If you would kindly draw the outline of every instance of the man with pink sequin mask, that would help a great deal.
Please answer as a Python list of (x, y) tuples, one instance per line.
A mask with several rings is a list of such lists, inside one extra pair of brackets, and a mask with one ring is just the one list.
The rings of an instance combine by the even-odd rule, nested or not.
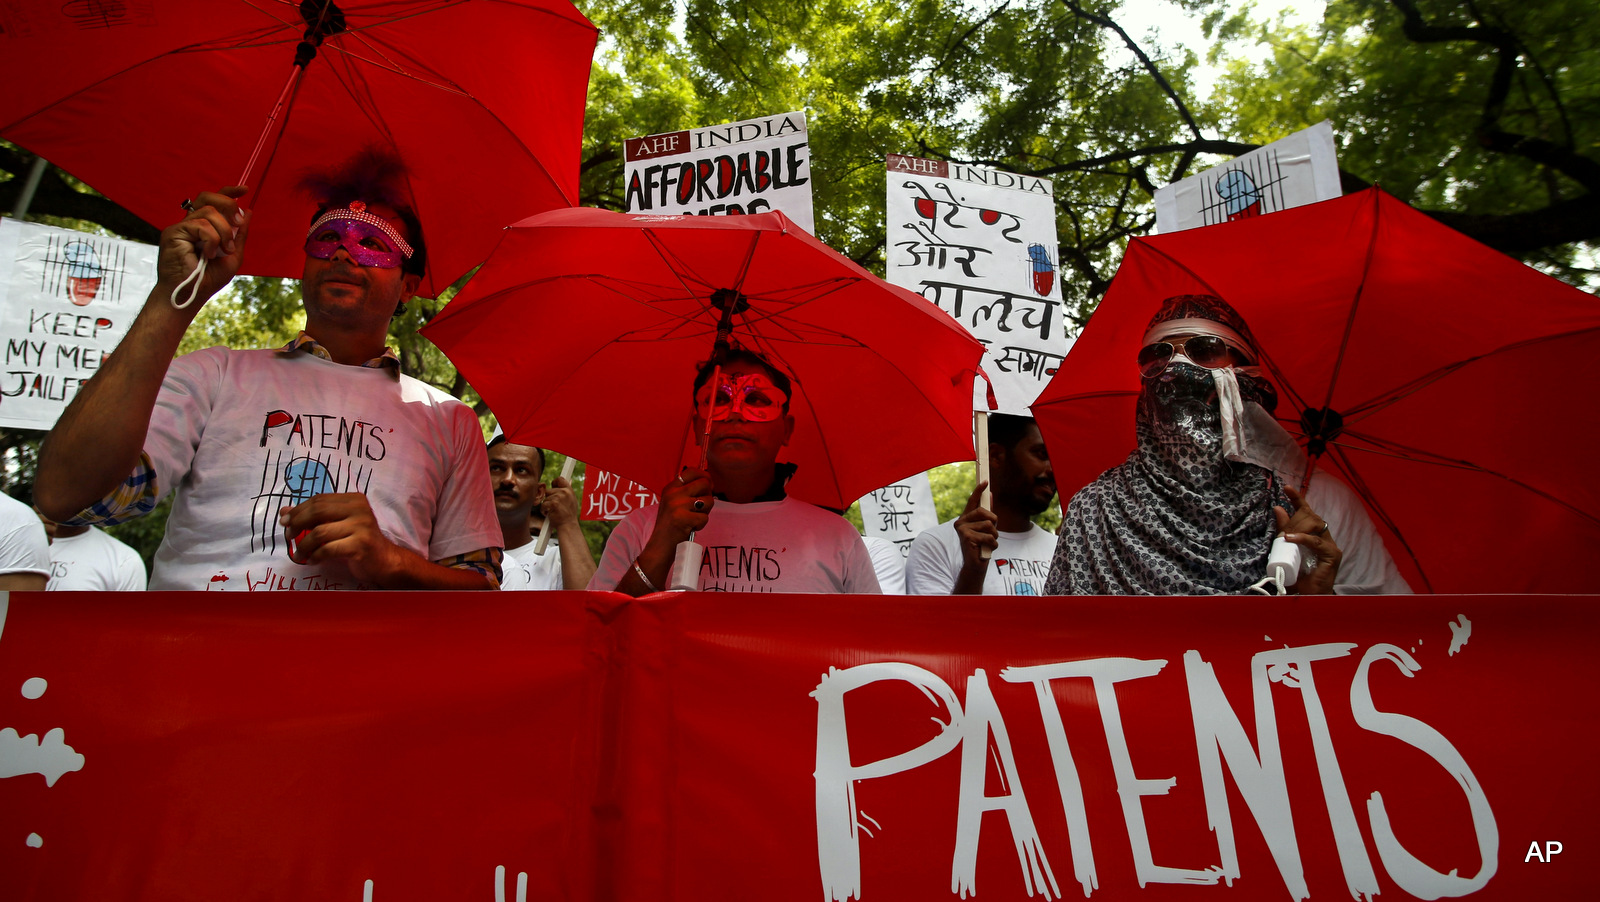
[(679, 545), (692, 535), (704, 550), (697, 587), (703, 591), (879, 593), (879, 588), (866, 547), (849, 523), (831, 512), (787, 496), (785, 486), (796, 467), (776, 459), (793, 434), (795, 422), (789, 410), (793, 387), (790, 378), (757, 353), (734, 348), (718, 363), (708, 361), (700, 366), (693, 384), (695, 436), (705, 444), (706, 470), (687, 467), (661, 491), (659, 504), (632, 513), (612, 533), (590, 588), (644, 595), (665, 589)]
[(392, 154), (368, 149), (331, 171), (310, 173), (300, 185), (316, 204), (306, 233), (302, 291), (307, 320), (303, 332), (281, 348), (258, 350), (204, 349), (174, 360), (172, 356), (198, 309), (238, 271), (250, 227), (245, 187), (224, 188), (185, 202), (187, 217), (161, 234), (157, 286), (122, 344), (67, 408), (42, 451), (36, 493), (45, 514), (71, 524), (114, 524), (149, 511), (167, 491), (178, 493), (149, 583), (155, 589), (490, 588), (499, 585), (501, 550), (480, 426), (466, 405), (398, 372), (398, 357), (386, 344), (391, 320), (415, 293), (427, 266), (421, 226), (408, 206), (404, 165)]

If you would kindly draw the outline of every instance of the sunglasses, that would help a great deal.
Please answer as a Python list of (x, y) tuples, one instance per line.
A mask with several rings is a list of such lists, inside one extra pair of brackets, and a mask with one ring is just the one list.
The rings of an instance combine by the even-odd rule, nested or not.
[(781, 418), (783, 405), (788, 401), (788, 396), (774, 385), (763, 373), (719, 376), (714, 389), (711, 384), (703, 385), (696, 395), (696, 408), (698, 413), (708, 421), (725, 420), (737, 413), (747, 422), (759, 423), (772, 421)]
[(1138, 354), (1137, 361), (1141, 375), (1146, 379), (1158, 377), (1167, 367), (1174, 355), (1181, 354), (1188, 360), (1204, 368), (1217, 369), (1237, 363), (1247, 365), (1244, 355), (1225, 342), (1221, 337), (1207, 334), (1187, 337), (1174, 341), (1160, 341), (1145, 346)]

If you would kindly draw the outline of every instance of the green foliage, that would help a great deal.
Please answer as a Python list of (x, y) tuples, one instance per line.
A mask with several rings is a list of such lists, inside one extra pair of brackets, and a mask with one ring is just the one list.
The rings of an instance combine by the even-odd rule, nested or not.
[[(1459, 39), (1419, 42), (1407, 37), (1402, 3), (1379, 0), (1332, 0), (1322, 21), (1308, 26), (1230, 22), (1231, 33), (1248, 34), (1271, 49), (1271, 57), (1259, 65), (1233, 60), (1212, 104), (1219, 124), (1242, 140), (1266, 142), (1325, 118), (1333, 120), (1342, 168), (1419, 207), (1472, 216), (1528, 214), (1593, 192), (1573, 174), (1600, 161), (1600, 29), (1592, 4), (1570, 0), (1424, 0), (1415, 4), (1422, 26), (1452, 29)], [(1570, 264), (1581, 250), (1577, 244), (1562, 243), (1525, 252), (1527, 259), (1553, 265)], [(1510, 152), (1495, 139), (1497, 131), (1550, 144), (1542, 162), (1533, 158), (1528, 139)], [(1505, 96), (1496, 104), (1496, 74), (1504, 63)], [(1489, 39), (1502, 36), (1517, 49), (1497, 52)]]
[(178, 355), (208, 347), (255, 348), (280, 346), (293, 339), (305, 323), (297, 281), (276, 278), (238, 277), (204, 305), (196, 316), (179, 344)]
[[(598, 561), (610, 534), (617, 524), (613, 521), (580, 520), (580, 525), (592, 556)], [(546, 450), (546, 466), (541, 480), (548, 485), (559, 475), (567, 457), (557, 452)], [(574, 490), (577, 494), (581, 513), (584, 496), (586, 465), (580, 461), (575, 467), (572, 481)]]
[[(941, 466), (929, 471), (930, 484), (933, 492), (938, 519), (941, 523), (960, 517), (976, 485), (976, 464), (972, 462), (960, 462)], [(1033, 518), (1035, 523), (1054, 533), (1061, 523), (1060, 500), (1058, 496), (1045, 512)]]
[[(1195, 95), (1195, 53), (1162, 48), (1142, 34), (1132, 34), (1149, 63), (1131, 57), (1114, 27), (1121, 0), (629, 0), (578, 0), (601, 32), (587, 103), (580, 191), (583, 203), (621, 210), (623, 139), (800, 109), (808, 115), (818, 236), (865, 266), (883, 272), (886, 151), (973, 162), (1051, 177), (1057, 190), (1062, 287), (1074, 327), (1085, 322), (1107, 288), (1129, 238), (1151, 231), (1153, 190), (1241, 151), (1329, 118), (1340, 140), (1340, 163), (1352, 181), (1370, 181), (1461, 228), (1490, 227), (1509, 214), (1539, 226), (1541, 213), (1565, 204), (1577, 225), (1533, 242), (1522, 255), (1578, 282), (1595, 275), (1581, 267), (1600, 233), (1593, 180), (1578, 177), (1600, 163), (1600, 21), (1584, 0), (1330, 0), (1320, 23), (1261, 22), (1247, 4), (1233, 0), (1174, 0), (1185, 13), (1202, 18), (1209, 41), (1205, 59), (1226, 69), (1209, 98)], [(202, 311), (182, 345), (272, 346), (288, 340), (303, 322), (295, 285), (279, 279), (240, 279)], [(448, 361), (417, 333), (459, 286), (434, 299), (415, 299), (390, 332), (405, 371), (488, 412)], [(932, 471), (941, 520), (958, 515), (973, 484), (971, 463)], [(1474, 40), (1418, 41), (1405, 30), (1405, 12), (1414, 8), (1421, 24), (1509, 36), (1500, 46)], [(26, 476), (29, 437), (3, 436), (8, 469)], [(0, 141), (0, 177), (24, 171), (31, 158)], [(1270, 50), (1261, 64), (1236, 57), (1238, 47), (1254, 43)], [(610, 524), (584, 524), (596, 552)], [(882, 441), (916, 441), (885, 426)], [(91, 190), (66, 178), (62, 190), (77, 195)], [(1040, 522), (1052, 527), (1060, 515), (1054, 507)]]

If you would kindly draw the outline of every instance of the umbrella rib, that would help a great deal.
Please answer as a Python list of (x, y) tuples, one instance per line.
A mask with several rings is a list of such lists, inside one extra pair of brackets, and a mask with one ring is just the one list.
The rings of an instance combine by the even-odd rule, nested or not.
[[(663, 295), (654, 301), (642, 299), (625, 290), (620, 286), (632, 286), (638, 289), (661, 288), (650, 283), (628, 281), (597, 273), (585, 273), (548, 276), (509, 284), (481, 297), (469, 299), (469, 303), (474, 307), (508, 295), (537, 288), (542, 285), (558, 283), (569, 280), (581, 280), (612, 293), (625, 300), (650, 310), (668, 320), (677, 320), (679, 325), (690, 325), (696, 323), (695, 319), (658, 306), (659, 302), (680, 299), (672, 296)], [(633, 334), (641, 333), (646, 330), (633, 330)], [(681, 299), (688, 300), (694, 299), (690, 296)]]
[[(748, 274), (757, 247), (764, 232), (757, 231), (752, 234), (752, 238), (748, 245), (744, 259), (741, 264), (732, 287), (735, 292), (740, 291)], [(746, 311), (746, 318), (748, 323), (749, 316)]]
[[(845, 501), (830, 443), (824, 431), (822, 422), (817, 413), (816, 406), (806, 396), (806, 409), (816, 430), (824, 459), (826, 471), (831, 479), (833, 493), (841, 502)], [(775, 360), (782, 365), (782, 371), (788, 374), (801, 393), (805, 391), (805, 385), (798, 375), (796, 368), (773, 347), (758, 335), (754, 335), (755, 343), (769, 360)]]
[(1498, 478), (1531, 492), (1573, 512), (1582, 518), (1600, 526), (1600, 514), (1588, 512), (1554, 495), (1507, 474), (1467, 460), (1448, 458), (1428, 451), (1381, 440), (1364, 434), (1346, 433), (1367, 442), (1370, 446), (1357, 445), (1345, 442), (1329, 442), (1330, 446), (1338, 445), (1341, 455), (1347, 451), (1358, 451), (1405, 460), (1415, 463), (1473, 472)]
[[(522, 428), (551, 401), (567, 398), (567, 393), (563, 391), (585, 367), (589, 365), (610, 343), (602, 341), (580, 362), (569, 368), (566, 372), (550, 389), (545, 392), (543, 398), (518, 421), (518, 429)], [(575, 456), (551, 444), (540, 445), (560, 452), (569, 457)], [(507, 436), (511, 436), (511, 430), (504, 430)], [(500, 421), (497, 413), (496, 420)], [(681, 454), (681, 447), (677, 453)]]
[[(69, 95), (58, 98), (34, 111), (21, 116), (9, 123), (0, 125), (0, 131), (7, 131), (19, 124), (51, 110), (84, 93), (162, 58), (175, 54), (205, 50), (230, 49), (231, 45), (224, 47), (201, 46), (199, 43), (171, 49), (156, 56), (140, 59), (119, 70), (109, 73), (96, 81), (86, 85)], [(270, 32), (272, 26), (261, 26)], [(281, 41), (272, 43), (285, 43)]]
[(752, 296), (750, 300), (762, 300), (777, 304), (785, 305), (785, 310), (761, 311), (753, 316), (754, 306), (744, 312), (747, 325), (780, 319), (791, 315), (800, 308), (820, 300), (832, 294), (860, 283), (860, 279), (853, 277), (839, 277), (834, 279), (798, 286), (784, 290), (793, 293), (809, 290), (817, 291), (814, 295), (797, 300), (770, 294)]
[(699, 299), (700, 295), (685, 280), (693, 281), (708, 292), (718, 287), (698, 275), (690, 265), (664, 244), (654, 229), (643, 229), (642, 232), (647, 241), (654, 247), (658, 255), (679, 282), (687, 297)]
[(1402, 531), (1378, 500), (1366, 482), (1356, 470), (1342, 448), (1334, 448), (1334, 456), (1338, 464), (1360, 495), (1377, 515), (1382, 523), (1389, 528), (1404, 549), (1423, 581), (1425, 589), (1431, 594), (1433, 589), (1425, 569)]
[(1372, 191), (1373, 222), (1360, 279), (1358, 284), (1347, 315), (1339, 349), (1329, 381), (1323, 406), (1324, 410), (1331, 408), (1333, 394), (1336, 387), (1344, 358), (1353, 332), (1354, 322), (1358, 312), (1375, 253), (1379, 228), (1379, 219), (1381, 215), (1381, 207), (1378, 202), (1380, 196), (1377, 190)]
[(1591, 333), (1600, 332), (1600, 327), (1589, 327), (1552, 335), (1541, 336), (1512, 343), (1481, 354), (1448, 364), (1377, 397), (1354, 407), (1345, 412), (1346, 423), (1358, 416), (1365, 416), (1379, 411), (1450, 375), (1467, 366), (1493, 356), (1518, 350), (1537, 344)]
[(329, 51), (366, 64), (374, 68), (384, 70), (407, 79), (465, 97), (473, 97), (470, 93), (453, 81), (417, 61), (413, 61), (417, 70), (429, 72), (434, 78), (425, 78), (413, 71), (403, 68), (400, 63), (396, 62), (373, 40), (361, 31), (346, 32), (352, 40), (358, 41), (372, 52), (372, 56), (365, 56), (341, 45), (324, 45)]

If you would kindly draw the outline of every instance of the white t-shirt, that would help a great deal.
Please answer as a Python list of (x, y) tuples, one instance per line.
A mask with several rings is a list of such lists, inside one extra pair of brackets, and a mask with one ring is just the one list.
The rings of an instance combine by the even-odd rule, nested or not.
[(162, 491), (178, 492), (154, 565), (150, 589), (365, 589), (339, 560), (312, 566), (291, 562), (277, 511), (325, 492), (363, 492), (385, 537), (430, 561), (501, 545), (481, 428), (471, 410), (456, 399), (390, 369), (345, 366), (302, 352), (209, 348), (172, 362), (157, 400), (145, 446), (154, 463)]
[(862, 538), (869, 553), (882, 594), (906, 594), (905, 583), (906, 560), (898, 544), (882, 537), (870, 536)]
[(0, 575), (22, 573), (34, 573), (48, 577), (51, 570), (48, 540), (43, 525), (31, 507), (0, 492)]
[[(1056, 536), (1035, 524), (1030, 524), (1030, 530), (1021, 533), (1001, 531), (984, 579), (983, 595), (1042, 595), (1056, 546)], [(906, 564), (907, 594), (922, 595), (951, 595), (962, 566), (962, 555), (954, 520), (950, 520), (922, 532), (913, 540)]]
[(537, 538), (517, 548), (504, 550), (503, 575), (501, 586), (502, 590), (558, 590), (564, 587), (559, 541), (552, 536), (543, 556), (535, 554)]
[[(1319, 470), (1314, 472), (1306, 493), (1306, 504), (1327, 522), (1330, 536), (1343, 553), (1333, 589), (1334, 594), (1413, 594), (1413, 590), (1400, 574), (1359, 497), (1340, 479)], [(1308, 557), (1303, 564), (1308, 567), (1313, 563)]]
[(55, 538), (49, 546), (52, 569), (47, 589), (53, 591), (143, 591), (146, 587), (146, 574), (143, 561), (135, 550), (96, 527), (91, 527), (85, 532), (76, 536)]
[[(704, 548), (699, 583), (700, 591), (881, 594), (872, 563), (860, 536), (845, 518), (789, 497), (784, 500), (738, 504), (718, 500), (712, 509), (707, 526), (696, 534), (695, 541)], [(615, 590), (644, 546), (655, 523), (658, 505), (651, 505), (627, 515), (610, 536), (590, 589)]]

